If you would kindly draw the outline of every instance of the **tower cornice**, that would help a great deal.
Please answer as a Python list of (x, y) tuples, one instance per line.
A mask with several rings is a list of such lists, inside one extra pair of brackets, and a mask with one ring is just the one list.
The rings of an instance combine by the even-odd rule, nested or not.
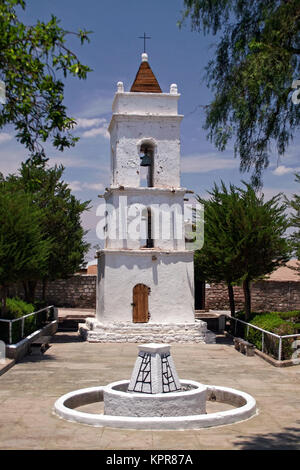
[(168, 193), (183, 195), (189, 191), (185, 188), (179, 187), (178, 188), (170, 187), (141, 187), (119, 186), (115, 187), (111, 186), (105, 190), (104, 197), (108, 197), (112, 193), (123, 195), (146, 194), (170, 194)]
[(163, 119), (165, 121), (176, 121), (181, 122), (184, 116), (176, 114), (172, 115), (172, 114), (168, 115), (156, 114), (128, 114), (114, 113), (111, 118), (111, 119), (110, 123), (108, 127), (108, 131), (109, 133), (111, 129), (114, 122), (145, 121), (159, 121)]
[(121, 91), (117, 91), (115, 94), (112, 106), (112, 113), (139, 114), (145, 114), (149, 113), (166, 115), (164, 114), (178, 114), (178, 102), (180, 95), (177, 91), (174, 93), (171, 84), (170, 93), (160, 93), (126, 92), (120, 87)]

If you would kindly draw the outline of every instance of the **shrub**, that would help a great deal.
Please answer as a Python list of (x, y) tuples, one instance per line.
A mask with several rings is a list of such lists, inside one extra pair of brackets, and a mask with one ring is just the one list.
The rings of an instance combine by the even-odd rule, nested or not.
[[(15, 343), (34, 332), (37, 329), (43, 327), (46, 323), (54, 318), (53, 309), (47, 309), (49, 310), (44, 310), (35, 315), (30, 315), (24, 319), (24, 324), (23, 337), (22, 334), (22, 321), (12, 322), (12, 343)], [(5, 315), (5, 319), (13, 320), (28, 314), (32, 313), (37, 310), (34, 305), (17, 298), (7, 298), (7, 310)], [(9, 323), (5, 322), (0, 322), (0, 339), (9, 344)]]
[[(293, 334), (295, 333), (295, 324), (291, 322), (281, 319), (277, 312), (270, 313), (257, 315), (252, 319), (251, 324), (255, 325), (265, 330), (281, 336)], [(265, 334), (264, 337), (264, 351), (277, 359), (278, 357), (279, 339), (271, 335)], [(262, 334), (261, 332), (250, 327), (247, 340), (255, 345), (260, 350), (262, 350)], [(281, 359), (289, 359), (293, 351), (291, 345), (293, 343), (293, 339), (283, 341), (282, 346), (282, 354)]]
[(276, 314), (282, 319), (287, 320), (289, 320), (295, 323), (298, 321), (300, 321), (300, 310), (293, 310), (295, 311), (281, 312), (273, 312)]
[(26, 302), (18, 298), (7, 298), (7, 310), (5, 316), (6, 319), (13, 319), (18, 318), (24, 315), (34, 312), (34, 305)]

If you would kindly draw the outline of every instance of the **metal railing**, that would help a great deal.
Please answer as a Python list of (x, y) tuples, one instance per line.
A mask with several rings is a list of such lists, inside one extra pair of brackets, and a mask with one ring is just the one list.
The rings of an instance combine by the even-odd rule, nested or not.
[[(265, 330), (257, 326), (226, 314), (225, 313), (225, 317), (231, 320), (235, 320), (234, 335), (235, 337), (237, 333), (237, 328), (238, 322), (246, 326), (246, 332), (245, 337), (248, 338), (249, 333), (249, 329), (252, 328), (261, 332), (261, 339), (262, 347), (261, 351), (264, 352), (265, 346), (265, 335), (268, 335), (278, 339), (278, 351), (277, 356), (279, 361), (283, 360), (282, 359), (282, 354), (283, 340), (287, 339), (300, 338), (300, 333), (296, 334), (288, 335), (279, 335), (275, 333)], [(300, 345), (300, 341), (295, 341), (294, 349), (295, 351), (295, 358), (298, 358), (297, 350), (297, 346)], [(299, 352), (299, 357), (300, 358), (300, 354)], [(300, 359), (299, 360), (300, 364)]]
[(26, 318), (28, 318), (34, 316), (34, 326), (38, 328), (38, 315), (43, 312), (46, 312), (46, 320), (45, 324), (47, 321), (51, 321), (51, 317), (49, 318), (48, 319), (47, 314), (51, 314), (51, 310), (52, 312), (52, 319), (54, 320), (56, 316), (56, 311), (55, 307), (52, 305), (47, 307), (46, 307), (37, 311), (25, 315), (15, 319), (4, 319), (0, 318), (0, 323), (3, 322), (3, 323), (8, 324), (8, 344), (12, 344), (13, 329), (13, 325), (17, 322), (21, 322), (21, 331), (20, 338), (19, 340), (24, 338), (25, 324)]

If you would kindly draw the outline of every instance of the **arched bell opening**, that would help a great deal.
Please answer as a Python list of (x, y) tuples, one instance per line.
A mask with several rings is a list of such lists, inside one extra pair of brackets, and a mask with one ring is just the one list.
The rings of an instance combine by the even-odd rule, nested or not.
[(147, 142), (143, 142), (140, 147), (139, 153), (140, 157), (140, 187), (154, 187), (153, 180), (153, 172), (154, 150), (154, 144)]

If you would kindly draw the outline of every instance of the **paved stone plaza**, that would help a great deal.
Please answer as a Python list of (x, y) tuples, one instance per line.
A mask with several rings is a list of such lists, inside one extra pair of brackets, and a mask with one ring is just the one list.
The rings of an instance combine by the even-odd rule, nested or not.
[[(247, 421), (227, 426), (206, 429), (185, 431), (148, 431), (120, 430), (108, 428), (95, 428), (65, 421), (52, 414), (52, 408), (56, 399), (66, 393), (76, 389), (105, 384), (115, 381), (130, 378), (137, 353), (137, 343), (95, 344), (81, 341), (75, 333), (56, 333), (51, 347), (42, 357), (28, 356), (0, 377), (0, 449), (174, 449), (300, 449), (300, 366), (278, 369), (257, 357), (246, 357), (234, 350), (231, 344), (172, 344), (172, 353), (180, 379), (188, 379), (210, 384), (235, 388), (251, 394), (257, 401), (259, 414)], [(212, 412), (222, 405), (210, 403), (207, 412)], [(98, 404), (99, 412), (102, 405)], [(88, 411), (88, 406), (83, 408)]]

